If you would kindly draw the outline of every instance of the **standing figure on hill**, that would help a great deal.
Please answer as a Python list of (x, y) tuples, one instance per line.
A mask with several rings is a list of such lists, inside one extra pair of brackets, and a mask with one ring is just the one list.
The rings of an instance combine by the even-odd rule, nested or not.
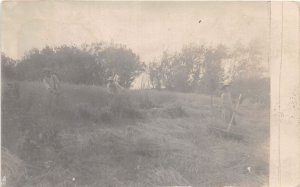
[(48, 95), (49, 106), (49, 110), (52, 110), (53, 106), (58, 104), (58, 98), (61, 92), (60, 91), (60, 82), (57, 76), (54, 72), (47, 68), (46, 67), (43, 71), (44, 76), (43, 79), (43, 83), (46, 89), (47, 89)]
[[(229, 123), (233, 114), (234, 110), (234, 108), (231, 94), (230, 89), (230, 84), (224, 84), (222, 88), (221, 87), (222, 92), (221, 97), (222, 117), (225, 122), (228, 123)], [(233, 124), (236, 124), (234, 118), (233, 120)]]
[(108, 78), (108, 81), (107, 88), (109, 92), (110, 93), (116, 95), (114, 94), (119, 94), (124, 88), (121, 86), (119, 84), (116, 79), (116, 76), (112, 77), (112, 76)]
[(60, 82), (57, 76), (54, 72), (47, 68), (46, 67), (43, 71), (44, 75), (43, 81), (44, 85), (49, 92), (53, 94), (58, 95), (60, 91), (59, 88), (60, 90)]

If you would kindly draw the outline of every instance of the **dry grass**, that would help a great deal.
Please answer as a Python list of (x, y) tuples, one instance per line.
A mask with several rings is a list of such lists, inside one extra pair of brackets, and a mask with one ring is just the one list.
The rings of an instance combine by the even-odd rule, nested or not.
[[(32, 82), (21, 82), (19, 92), (20, 97), (16, 100), (6, 96), (2, 98), (2, 145), (8, 149), (26, 163), (27, 175), (21, 186), (168, 186), (177, 185), (210, 186), (230, 185), (243, 186), (261, 186), (265, 183), (268, 176), (268, 111), (256, 109), (250, 103), (241, 106), (242, 117), (237, 118), (238, 125), (233, 127), (233, 132), (242, 134), (246, 141), (242, 142), (219, 137), (209, 133), (209, 127), (213, 125), (221, 129), (227, 126), (218, 122), (218, 115), (214, 116), (216, 124), (211, 124), (210, 97), (202, 95), (165, 92), (160, 92), (152, 90), (130, 90), (118, 95), (110, 95), (103, 87), (63, 85), (63, 94), (58, 98), (51, 98), (45, 91), (40, 83)], [(253, 173), (247, 173), (247, 166), (253, 167)]]

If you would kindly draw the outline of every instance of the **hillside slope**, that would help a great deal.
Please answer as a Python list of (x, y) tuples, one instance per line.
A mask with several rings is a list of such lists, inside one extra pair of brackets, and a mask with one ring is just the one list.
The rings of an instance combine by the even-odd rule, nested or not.
[[(223, 186), (227, 185), (242, 186), (262, 186), (268, 182), (269, 122), (269, 111), (257, 107), (250, 103), (241, 105), (240, 110), (242, 115), (237, 117), (237, 125), (232, 127), (232, 133), (241, 135), (239, 140), (211, 132), (211, 127), (225, 129), (226, 125), (221, 122), (217, 106), (212, 113), (210, 105), (210, 97), (204, 95), (163, 92), (148, 90), (128, 90), (119, 95), (110, 95), (104, 88), (88, 86), (63, 85), (63, 92), (57, 99), (47, 94), (40, 83), (32, 82), (21, 82), (19, 86), (18, 94), (13, 94), (11, 90), (2, 85), (2, 147), (6, 148), (25, 163), (26, 173), (21, 176), (17, 175), (12, 171), (7, 180), (10, 185), (15, 186), (148, 186), (169, 186), (180, 185), (203, 186)], [(214, 99), (214, 106), (218, 105), (218, 99)], [(18, 176), (16, 180), (11, 180), (14, 175)]]

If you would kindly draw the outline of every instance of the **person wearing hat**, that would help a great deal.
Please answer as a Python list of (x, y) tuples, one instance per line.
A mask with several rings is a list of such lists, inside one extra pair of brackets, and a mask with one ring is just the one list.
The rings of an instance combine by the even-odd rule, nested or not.
[[(222, 116), (224, 121), (227, 123), (229, 123), (231, 119), (234, 109), (232, 98), (230, 90), (230, 86), (232, 86), (228, 83), (226, 83), (222, 86), (221, 91), (222, 91), (221, 98)], [(235, 120), (233, 120), (233, 124), (235, 124)]]

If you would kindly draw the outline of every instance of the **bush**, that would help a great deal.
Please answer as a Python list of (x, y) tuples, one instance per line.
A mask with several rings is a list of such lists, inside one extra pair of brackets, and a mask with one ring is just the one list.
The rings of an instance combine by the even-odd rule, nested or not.
[(125, 46), (121, 45), (115, 45), (113, 44), (105, 46), (100, 43), (80, 47), (70, 46), (59, 46), (54, 48), (47, 46), (40, 50), (38, 49), (32, 49), (27, 53), (24, 56), (18, 63), (14, 60), (7, 57), (3, 54), (1, 55), (3, 59), (2, 66), (3, 64), (3, 78), (12, 79), (32, 81), (38, 81), (43, 77), (42, 70), (46, 67), (51, 69), (59, 75), (59, 78), (65, 82), (76, 84), (97, 85), (102, 85), (106, 84), (108, 77), (115, 75), (120, 76), (119, 84), (124, 87), (129, 88), (136, 77), (140, 75), (144, 70), (144, 64), (140, 61), (139, 56)]

